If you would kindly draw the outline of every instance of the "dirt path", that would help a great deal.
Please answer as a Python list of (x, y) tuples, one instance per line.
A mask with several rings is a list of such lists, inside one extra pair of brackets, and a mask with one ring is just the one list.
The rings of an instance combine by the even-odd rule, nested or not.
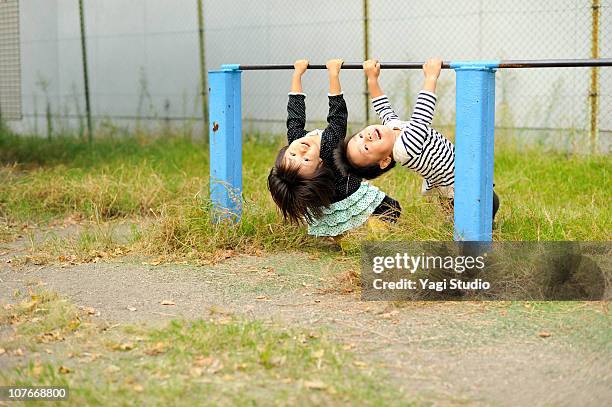
[[(73, 265), (19, 266), (5, 262), (21, 249), (14, 243), (0, 246), (0, 303), (15, 302), (15, 290), (27, 291), (27, 286), (38, 285), (66, 296), (78, 305), (95, 308), (100, 314), (97, 318), (120, 323), (156, 323), (174, 318), (206, 318), (219, 313), (269, 320), (315, 329), (328, 329), (336, 339), (344, 343), (372, 366), (378, 366), (399, 386), (417, 400), (436, 405), (554, 405), (601, 406), (612, 398), (611, 360), (609, 343), (602, 348), (580, 341), (580, 332), (553, 331), (552, 337), (542, 338), (537, 333), (554, 328), (548, 320), (526, 319), (497, 303), (411, 303), (398, 306), (381, 302), (362, 302), (356, 294), (344, 294), (330, 285), (343, 270), (342, 264), (331, 259), (315, 259), (304, 253), (290, 253), (265, 257), (238, 256), (215, 266), (165, 265), (153, 266), (138, 258), (126, 257), (107, 262)], [(162, 305), (166, 301), (175, 305)]]

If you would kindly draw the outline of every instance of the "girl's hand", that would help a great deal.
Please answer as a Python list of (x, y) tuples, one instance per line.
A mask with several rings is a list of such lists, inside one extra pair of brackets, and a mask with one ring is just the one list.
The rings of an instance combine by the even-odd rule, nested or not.
[(363, 67), (366, 77), (369, 79), (377, 80), (380, 74), (380, 64), (378, 60), (372, 59), (368, 60), (363, 63)]
[(299, 59), (301, 60), (296, 60), (294, 63), (294, 69), (296, 74), (302, 75), (307, 69), (309, 64), (308, 60), (304, 59)]
[(427, 60), (423, 67), (423, 71), (426, 79), (430, 79), (437, 80), (441, 71), (442, 59), (432, 58)]
[(342, 65), (344, 61), (341, 59), (331, 59), (326, 62), (326, 66), (329, 73), (329, 74), (337, 76), (339, 73), (341, 69)]

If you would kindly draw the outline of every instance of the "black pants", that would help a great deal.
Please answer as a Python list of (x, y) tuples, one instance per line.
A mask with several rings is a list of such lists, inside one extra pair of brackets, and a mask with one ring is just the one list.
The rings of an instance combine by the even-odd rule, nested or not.
[[(382, 219), (390, 223), (396, 223), (401, 214), (401, 207), (398, 201), (385, 195), (385, 197), (383, 200), (375, 210), (374, 209), (373, 215), (381, 216)], [(493, 206), (492, 221), (495, 217), (500, 205), (500, 201), (498, 196), (493, 190)], [(451, 206), (454, 207), (454, 200), (451, 199), (450, 202)]]
[(383, 200), (374, 211), (372, 215), (378, 215), (383, 220), (390, 223), (396, 223), (401, 214), (401, 207), (398, 201), (386, 196)]

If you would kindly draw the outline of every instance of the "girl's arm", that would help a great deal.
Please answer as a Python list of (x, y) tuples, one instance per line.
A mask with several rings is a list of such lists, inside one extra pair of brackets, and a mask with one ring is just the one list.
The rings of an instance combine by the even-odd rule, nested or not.
[(303, 59), (295, 61), (294, 66), (294, 70), (291, 83), (291, 88), (290, 93), (303, 93), (301, 79), (302, 75), (304, 74), (308, 67), (308, 61)]
[(294, 71), (291, 82), (291, 88), (287, 108), (288, 115), (287, 118), (287, 132), (288, 144), (299, 138), (303, 137), (307, 132), (305, 129), (306, 114), (305, 107), (305, 95), (303, 94), (301, 78), (308, 66), (308, 60), (297, 60), (294, 64)]
[(338, 144), (343, 141), (346, 134), (347, 128), (348, 113), (346, 103), (341, 93), (342, 92), (339, 77), (339, 75), (343, 61), (340, 59), (334, 59), (326, 62), (329, 80), (329, 110), (327, 118), (328, 125), (322, 134), (321, 143), (320, 158), (331, 163), (333, 160), (333, 151)]
[(340, 95), (342, 91), (340, 82), (339, 77), (340, 72), (343, 61), (340, 59), (334, 59), (327, 61), (326, 66), (328, 71), (329, 83), (329, 96), (336, 95)]

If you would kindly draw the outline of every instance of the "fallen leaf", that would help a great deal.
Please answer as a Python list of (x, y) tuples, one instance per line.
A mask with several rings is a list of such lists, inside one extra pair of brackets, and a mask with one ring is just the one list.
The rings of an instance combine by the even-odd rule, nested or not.
[(138, 310), (134, 307), (127, 307), (128, 310), (134, 312)]
[(117, 344), (113, 345), (112, 349), (114, 350), (127, 351), (133, 350), (135, 346), (134, 345), (132, 342), (124, 342)]
[(176, 305), (175, 302), (174, 302), (170, 300), (163, 300), (162, 302), (161, 300), (161, 305), (169, 305), (171, 306)]
[(381, 314), (381, 317), (384, 319), (390, 319), (394, 316), (400, 313), (396, 310), (394, 311), (388, 312)]
[(72, 372), (72, 370), (71, 369), (63, 365), (59, 367), (58, 371), (62, 374), (68, 374)]
[(233, 322), (233, 319), (230, 317), (226, 317), (218, 319), (217, 318), (216, 322), (221, 325), (227, 325)]
[(547, 338), (551, 336), (552, 334), (548, 332), (543, 331), (538, 333), (538, 336), (542, 338)]
[(257, 300), (263, 300), (267, 299), (267, 296), (263, 295), (259, 295), (261, 296), (257, 296), (256, 299)]
[(112, 373), (119, 372), (121, 370), (118, 366), (114, 365), (110, 365), (104, 370), (108, 373)]
[(146, 354), (153, 356), (163, 353), (166, 351), (166, 344), (162, 342), (157, 342), (157, 343), (145, 351)]
[(351, 350), (355, 348), (357, 346), (353, 343), (349, 343), (343, 346), (343, 350)]
[(60, 333), (56, 331), (51, 331), (53, 332), (46, 332), (42, 334), (37, 337), (37, 341), (41, 343), (45, 343), (64, 340), (64, 338)]
[(210, 374), (215, 374), (223, 369), (223, 365), (220, 360), (211, 356), (205, 357), (199, 356), (194, 362), (194, 366), (198, 367), (205, 368), (206, 372)]
[(40, 376), (40, 375), (42, 372), (42, 366), (40, 362), (36, 362), (32, 368), (32, 375), (36, 377)]
[(81, 324), (81, 322), (79, 318), (77, 317), (69, 322), (69, 325), (68, 325), (71, 330), (76, 330)]
[(282, 356), (276, 356), (271, 358), (270, 361), (270, 365), (278, 367), (284, 365), (286, 361), (287, 357), (284, 355)]
[(196, 377), (202, 376), (203, 373), (203, 369), (200, 367), (192, 367), (189, 372), (191, 376)]
[(304, 382), (304, 386), (309, 389), (316, 390), (323, 390), (327, 388), (328, 387), (325, 383), (321, 381), (316, 380), (314, 381), (306, 381)]
[(102, 355), (95, 353), (84, 352), (82, 355), (82, 360), (81, 358), (80, 362), (86, 362), (88, 363), (94, 361), (100, 357)]
[(25, 302), (22, 304), (28, 311), (33, 309), (38, 303), (38, 301), (34, 300), (26, 302)]
[(99, 315), (95, 309), (91, 307), (83, 307), (83, 310), (89, 315), (94, 315), (98, 314)]

